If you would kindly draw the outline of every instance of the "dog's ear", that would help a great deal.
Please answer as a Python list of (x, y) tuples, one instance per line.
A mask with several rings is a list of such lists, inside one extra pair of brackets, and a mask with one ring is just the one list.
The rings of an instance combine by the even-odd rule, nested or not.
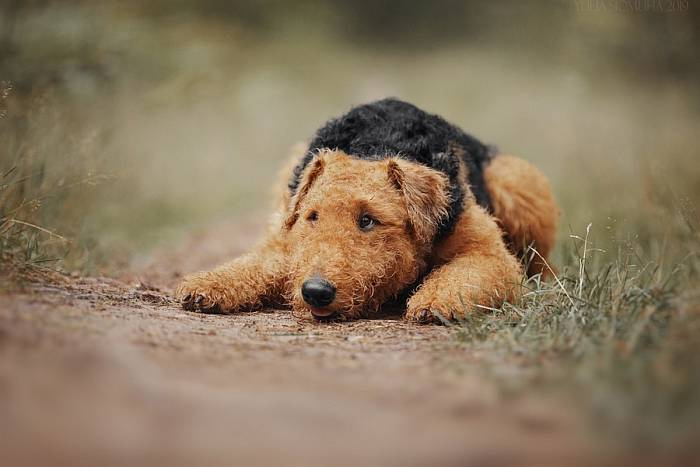
[(291, 229), (296, 222), (299, 216), (299, 210), (300, 204), (308, 193), (311, 187), (315, 181), (323, 172), (325, 164), (325, 160), (322, 154), (318, 154), (307, 166), (302, 173), (300, 181), (295, 193), (290, 200), (289, 206), (285, 215), (284, 226), (287, 230)]
[(449, 205), (448, 180), (442, 173), (425, 166), (398, 158), (390, 158), (388, 162), (388, 176), (390, 181), (401, 193), (405, 201), (408, 214), (409, 226), (418, 240), (427, 243), (432, 241), (442, 220), (447, 217)]

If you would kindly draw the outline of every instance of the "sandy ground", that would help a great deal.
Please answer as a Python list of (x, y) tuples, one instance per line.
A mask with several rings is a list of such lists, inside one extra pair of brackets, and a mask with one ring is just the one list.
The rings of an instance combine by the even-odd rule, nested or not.
[(224, 224), (188, 239), (180, 246), (143, 259), (135, 269), (119, 279), (62, 277), (14, 295), (0, 296), (0, 450), (3, 465), (361, 465), (589, 465), (612, 460), (587, 432), (581, 417), (559, 404), (536, 396), (505, 399), (477, 370), (478, 357), (459, 344), (449, 327), (408, 325), (398, 317), (329, 324), (297, 319), (284, 310), (228, 315), (203, 315), (181, 311), (167, 295), (182, 274), (219, 263), (249, 246), (260, 232), (260, 224), (251, 223)]

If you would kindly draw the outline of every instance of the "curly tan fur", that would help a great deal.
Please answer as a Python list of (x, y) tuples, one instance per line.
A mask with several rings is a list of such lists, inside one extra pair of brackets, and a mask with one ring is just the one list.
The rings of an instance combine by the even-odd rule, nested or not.
[[(510, 155), (499, 155), (487, 166), (484, 175), (492, 203), (493, 213), (506, 235), (505, 239), (511, 251), (519, 258), (527, 256), (529, 247), (534, 248), (544, 258), (548, 258), (554, 245), (559, 212), (553, 197), (549, 183), (545, 175), (525, 160)], [(548, 268), (537, 254), (529, 260), (528, 275), (548, 272)]]
[[(321, 277), (336, 288), (335, 299), (323, 310), (328, 314), (348, 318), (368, 317), (385, 303), (420, 281), (419, 285), (407, 303), (406, 319), (422, 322), (432, 322), (459, 317), (477, 307), (493, 308), (516, 298), (523, 273), (520, 264), (502, 239), (506, 236), (513, 242), (525, 241), (537, 244), (545, 256), (553, 242), (555, 207), (528, 197), (525, 193), (540, 174), (525, 163), (509, 156), (497, 156), (487, 170), (495, 217), (477, 204), (471, 195), (465, 198), (463, 212), (452, 233), (436, 241), (436, 233), (450, 203), (445, 176), (436, 170), (396, 157), (373, 161), (354, 158), (340, 151), (320, 150), (301, 175), (299, 186), (294, 196), (282, 195), (280, 212), (275, 216), (275, 224), (265, 241), (250, 253), (219, 268), (187, 277), (176, 291), (186, 309), (201, 311), (243, 311), (262, 307), (269, 303), (287, 303), (298, 313), (318, 312), (306, 302), (301, 292), (302, 284), (311, 277)], [(365, 215), (376, 221), (368, 228), (360, 228), (358, 223)], [(547, 184), (540, 195), (551, 202)], [(525, 202), (535, 203), (534, 210), (522, 209)]]

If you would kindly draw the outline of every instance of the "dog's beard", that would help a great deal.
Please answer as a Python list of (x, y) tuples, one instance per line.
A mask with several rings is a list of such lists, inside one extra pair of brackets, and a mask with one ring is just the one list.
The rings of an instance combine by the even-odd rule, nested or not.
[[(334, 312), (333, 318), (340, 319), (355, 319), (369, 316), (374, 312), (378, 310), (382, 303), (379, 297), (372, 294), (373, 288), (366, 288), (359, 282), (354, 285), (349, 286), (344, 283), (342, 291), (338, 290), (335, 300), (326, 309), (330, 310)], [(311, 314), (311, 307), (304, 300), (301, 293), (301, 288), (303, 280), (294, 280), (290, 287), (287, 287), (288, 292), (286, 296), (287, 301), (291, 306), (294, 313), (300, 316)]]
[[(418, 267), (408, 271), (402, 270), (403, 274), (399, 277), (398, 261), (392, 261), (384, 267), (380, 262), (375, 264), (368, 270), (350, 272), (338, 277), (321, 273), (322, 277), (335, 285), (337, 290), (335, 301), (325, 309), (335, 312), (334, 317), (341, 319), (356, 319), (370, 316), (377, 313), (383, 304), (394, 298), (418, 277)], [(301, 293), (302, 284), (307, 278), (319, 273), (315, 271), (302, 271), (297, 267), (288, 283), (286, 288), (287, 292), (286, 299), (296, 314), (308, 316), (311, 312), (311, 308), (304, 300)]]

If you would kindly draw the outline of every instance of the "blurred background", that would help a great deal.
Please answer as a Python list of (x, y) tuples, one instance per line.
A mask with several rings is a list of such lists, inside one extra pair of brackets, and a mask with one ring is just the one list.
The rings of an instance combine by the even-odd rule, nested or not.
[[(3, 251), (17, 250), (31, 261), (54, 263), (63, 268), (110, 273), (219, 220), (261, 214), (279, 165), (295, 142), (307, 140), (324, 121), (361, 103), (392, 95), (441, 115), (486, 142), (533, 161), (550, 176), (563, 211), (561, 245), (567, 246), (567, 233), (582, 233), (591, 221), (598, 246), (612, 249), (631, 240), (645, 253), (669, 244), (657, 241), (666, 236), (682, 247), (683, 235), (697, 227), (694, 206), (700, 192), (697, 136), (700, 129), (698, 92), (700, 17), (698, 6), (687, 1), (639, 2), (581, 0), (540, 2), (338, 0), (262, 1), (79, 1), (3, 0), (0, 4), (0, 142), (0, 213)], [(28, 222), (52, 233), (26, 226)], [(558, 261), (567, 261), (561, 248)]]
[[(0, 0), (0, 292), (10, 285), (3, 273), (19, 264), (74, 272), (61, 288), (40, 283), (26, 297), (0, 293), (0, 399), (6, 447), (25, 442), (28, 451), (46, 455), (95, 444), (97, 451), (163, 448), (175, 458), (196, 444), (209, 454), (246, 448), (252, 427), (270, 455), (284, 451), (275, 441), (292, 440), (294, 449), (346, 446), (350, 431), (388, 457), (393, 434), (404, 460), (436, 439), (444, 447), (501, 453), (504, 443), (538, 444), (499, 428), (519, 421), (506, 401), (516, 393), (542, 399), (558, 415), (583, 406), (600, 441), (631, 440), (633, 458), (651, 465), (670, 465), (647, 456), (653, 446), (683, 447), (691, 456), (676, 464), (695, 465), (700, 429), (700, 217), (700, 87), (700, 3), (694, 0), (553, 0), (549, 1), (233, 0)], [(555, 262), (562, 282), (536, 283), (519, 310), (472, 316), (459, 329), (406, 327), (399, 321), (369, 321), (320, 326), (270, 312), (229, 317), (189, 315), (173, 306), (166, 294), (180, 273), (219, 263), (252, 242), (266, 218), (278, 170), (294, 144), (309, 139), (320, 125), (356, 105), (390, 95), (442, 116), (487, 143), (532, 161), (549, 176), (562, 211)], [(569, 449), (547, 435), (572, 431), (546, 419), (524, 422), (547, 449)], [(503, 425), (482, 424), (492, 416), (467, 401), (481, 391), (503, 417)], [(434, 392), (441, 381), (457, 381), (456, 373), (476, 380), (475, 387)], [(143, 272), (155, 256), (160, 269), (133, 287), (129, 271)], [(451, 348), (453, 360), (436, 360), (430, 335)], [(567, 405), (550, 405), (552, 388), (568, 388)], [(431, 429), (430, 414), (446, 431), (412, 430), (413, 417)], [(88, 350), (64, 360), (54, 356), (67, 348)], [(451, 425), (454, 416), (471, 420), (471, 431)], [(44, 432), (56, 451), (38, 449)], [(158, 293), (158, 271), (169, 273)], [(69, 429), (72, 420), (84, 431)]]

